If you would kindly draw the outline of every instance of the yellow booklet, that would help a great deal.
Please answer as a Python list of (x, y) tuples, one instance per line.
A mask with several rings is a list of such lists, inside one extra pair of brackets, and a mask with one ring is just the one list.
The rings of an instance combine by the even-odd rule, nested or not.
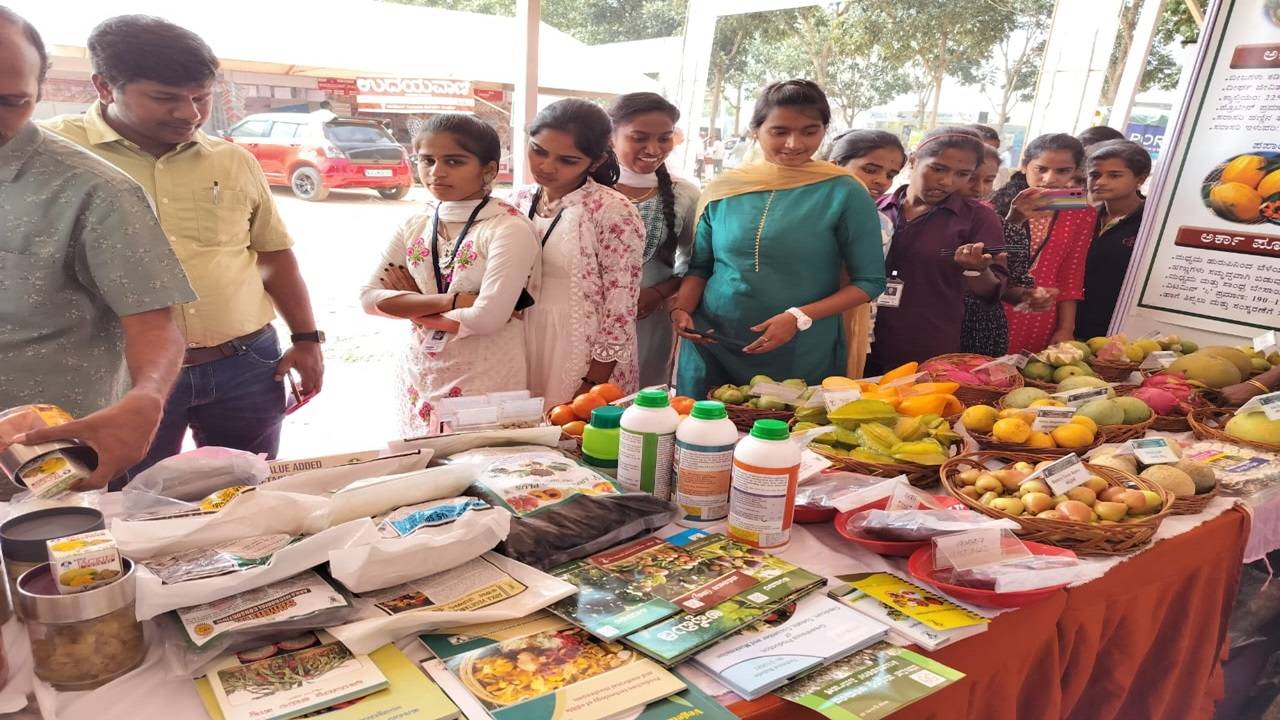
[[(407, 720), (453, 720), (460, 717), (459, 711), (438, 686), (432, 681), (394, 645), (388, 644), (368, 655), (389, 682), (387, 687), (341, 707), (324, 712), (320, 717), (324, 720), (381, 720), (388, 717), (403, 718)], [(212, 720), (224, 720), (225, 716), (221, 711), (208, 679), (202, 677), (195, 681), (198, 692)]]
[(988, 620), (928, 590), (888, 573), (876, 573), (851, 583), (852, 586), (907, 616), (935, 630), (946, 630), (988, 623)]

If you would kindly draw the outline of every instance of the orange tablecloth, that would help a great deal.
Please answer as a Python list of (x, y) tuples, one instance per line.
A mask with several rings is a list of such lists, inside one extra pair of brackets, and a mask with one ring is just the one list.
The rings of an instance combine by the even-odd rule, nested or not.
[[(1236, 592), (1244, 549), (1249, 533), (1249, 516), (1242, 510), (1234, 509), (1186, 533), (1164, 541), (1120, 565), (1096, 581), (1058, 592), (1043, 602), (996, 617), (987, 632), (926, 655), (967, 674), (965, 679), (893, 715), (894, 720), (936, 719), (981, 720), (1069, 718), (1073, 720), (1131, 720), (1137, 718), (1212, 718), (1213, 703), (1222, 696), (1221, 664), (1228, 621)], [(821, 715), (772, 696), (733, 705), (728, 709), (749, 720), (819, 720)]]

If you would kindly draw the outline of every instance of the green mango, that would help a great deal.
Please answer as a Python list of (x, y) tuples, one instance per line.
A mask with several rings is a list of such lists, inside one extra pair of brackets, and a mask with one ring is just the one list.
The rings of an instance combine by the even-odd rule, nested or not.
[(786, 402), (781, 398), (774, 396), (767, 395), (759, 398), (757, 406), (760, 409), (777, 411), (784, 410), (788, 407)]

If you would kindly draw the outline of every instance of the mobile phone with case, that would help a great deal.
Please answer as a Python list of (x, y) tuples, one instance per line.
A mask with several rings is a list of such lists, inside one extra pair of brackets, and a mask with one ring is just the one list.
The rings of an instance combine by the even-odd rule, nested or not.
[(1041, 194), (1042, 208), (1046, 210), (1058, 210), (1081, 209), (1089, 206), (1085, 190), (1081, 188), (1053, 188), (1044, 190)]

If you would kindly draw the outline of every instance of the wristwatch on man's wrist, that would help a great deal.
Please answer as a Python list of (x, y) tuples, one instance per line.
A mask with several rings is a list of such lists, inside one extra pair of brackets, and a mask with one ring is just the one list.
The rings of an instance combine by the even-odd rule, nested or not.
[(300, 342), (314, 342), (322, 345), (326, 341), (326, 337), (323, 331), (317, 331), (298, 333), (293, 333), (290, 338), (292, 344), (296, 344)]
[(811, 327), (813, 322), (810, 317), (798, 308), (792, 307), (786, 310), (787, 313), (792, 315), (796, 319), (798, 332), (807, 330)]

